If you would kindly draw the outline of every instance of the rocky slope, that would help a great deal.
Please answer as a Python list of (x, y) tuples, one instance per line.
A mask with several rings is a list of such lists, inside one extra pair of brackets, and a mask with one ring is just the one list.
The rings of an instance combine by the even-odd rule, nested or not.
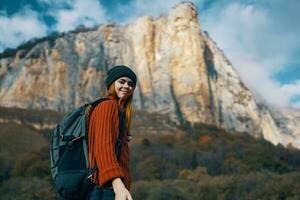
[[(35, 44), (30, 50), (18, 50), (15, 56), (5, 57), (1, 56), (0, 81), (0, 106), (36, 109), (51, 109), (59, 111), (67, 111), (80, 104), (106, 94), (103, 82), (106, 72), (112, 65), (123, 64), (131, 66), (136, 72), (139, 78), (134, 101), (135, 109), (166, 114), (175, 122), (179, 124), (189, 124), (202, 123), (214, 125), (230, 132), (248, 132), (257, 137), (263, 137), (275, 144), (281, 143), (285, 145), (290, 143), (295, 146), (300, 147), (300, 133), (296, 131), (300, 121), (294, 123), (286, 122), (286, 126), (280, 126), (280, 117), (274, 117), (269, 108), (258, 104), (249, 90), (243, 83), (234, 69), (223, 53), (206, 33), (202, 31), (195, 6), (190, 3), (183, 3), (176, 6), (166, 15), (156, 19), (149, 17), (143, 17), (128, 25), (124, 26), (113, 24), (101, 25), (97, 29), (83, 32), (73, 32)], [(293, 119), (276, 110), (288, 121)], [(289, 132), (285, 131), (288, 126)]]

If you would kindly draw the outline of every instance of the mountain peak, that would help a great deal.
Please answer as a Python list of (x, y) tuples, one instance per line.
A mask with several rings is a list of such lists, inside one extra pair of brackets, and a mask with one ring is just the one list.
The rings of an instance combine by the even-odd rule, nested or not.
[(197, 7), (191, 2), (184, 2), (179, 4), (178, 4), (172, 8), (169, 15), (179, 17), (187, 18), (194, 19), (192, 18), (197, 18), (198, 14), (197, 11)]

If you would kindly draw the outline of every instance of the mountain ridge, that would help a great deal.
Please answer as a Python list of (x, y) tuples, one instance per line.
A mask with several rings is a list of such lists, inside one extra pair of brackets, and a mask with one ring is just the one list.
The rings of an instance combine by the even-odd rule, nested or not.
[(179, 124), (191, 124), (202, 123), (215, 126), (224, 129), (229, 132), (247, 132), (256, 137), (262, 137), (274, 144), (293, 145), (300, 148), (300, 133), (296, 130), (300, 123), (287, 117), (278, 117), (286, 115), (278, 111), (272, 113), (270, 106), (260, 104), (240, 78), (238, 74), (223, 52), (209, 36), (201, 28), (196, 7), (191, 3), (182, 3), (172, 8), (169, 13), (158, 18), (154, 19), (148, 16), (139, 18), (134, 22), (124, 26), (116, 24), (101, 25), (96, 29), (83, 32), (71, 32), (52, 40), (46, 40), (35, 45), (27, 52), (18, 51), (14, 57), (1, 57), (0, 80), (0, 106), (15, 107), (34, 109), (50, 109), (65, 112), (81, 104), (106, 94), (103, 82), (107, 71), (114, 64), (125, 64), (130, 66), (138, 73), (139, 79), (135, 94), (134, 108), (138, 110), (144, 110), (154, 113), (167, 114), (171, 120)]

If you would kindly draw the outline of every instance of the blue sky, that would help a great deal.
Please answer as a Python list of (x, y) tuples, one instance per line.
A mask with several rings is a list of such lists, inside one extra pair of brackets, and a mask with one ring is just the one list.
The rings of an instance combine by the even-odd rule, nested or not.
[[(225, 53), (248, 87), (254, 92), (256, 96), (278, 107), (285, 107), (290, 106), (300, 108), (300, 19), (300, 0), (191, 0), (197, 6), (202, 29), (207, 31)], [(112, 22), (123, 24), (129, 23), (140, 16), (149, 15), (158, 17), (182, 1), (178, 0), (95, 0), (0, 0), (0, 52), (7, 48), (14, 48), (21, 43), (34, 37), (42, 37), (54, 31), (66, 31), (74, 29), (78, 25), (92, 26)]]

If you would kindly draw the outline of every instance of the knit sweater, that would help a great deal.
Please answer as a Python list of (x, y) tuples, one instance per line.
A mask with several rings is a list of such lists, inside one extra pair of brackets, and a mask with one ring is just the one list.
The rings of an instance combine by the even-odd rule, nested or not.
[(93, 178), (94, 183), (103, 187), (111, 187), (111, 182), (113, 179), (118, 177), (122, 179), (127, 189), (130, 190), (131, 181), (131, 177), (129, 167), (129, 150), (127, 136), (125, 133), (122, 142), (120, 159), (118, 162), (115, 150), (115, 145), (116, 145), (119, 133), (119, 123), (118, 104), (117, 100), (105, 100), (96, 106), (90, 117), (89, 128), (89, 155), (90, 167), (92, 168), (96, 165), (98, 169)]

